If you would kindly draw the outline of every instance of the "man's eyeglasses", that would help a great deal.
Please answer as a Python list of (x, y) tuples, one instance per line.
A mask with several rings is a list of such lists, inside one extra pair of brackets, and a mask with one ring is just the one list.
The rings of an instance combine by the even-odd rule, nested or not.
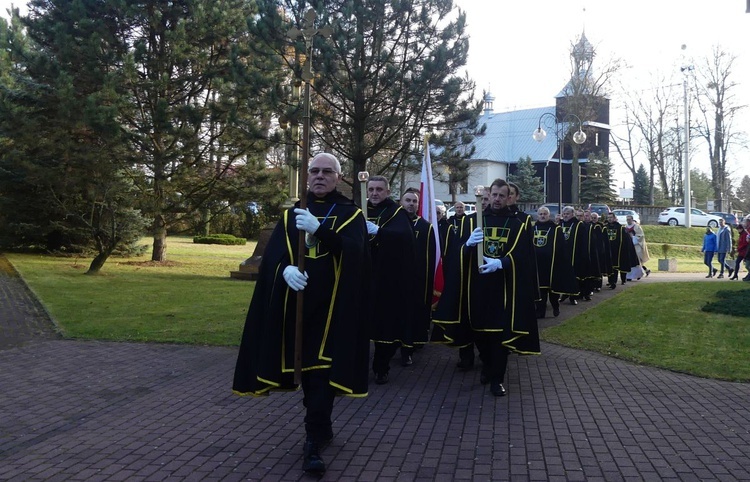
[(321, 173), (324, 175), (329, 176), (337, 173), (334, 169), (328, 168), (309, 168), (308, 172), (313, 175), (317, 175)]

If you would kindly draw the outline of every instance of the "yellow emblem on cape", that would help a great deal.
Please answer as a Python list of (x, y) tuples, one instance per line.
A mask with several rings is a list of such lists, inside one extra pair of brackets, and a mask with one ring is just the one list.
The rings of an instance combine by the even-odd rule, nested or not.
[(548, 231), (545, 232), (535, 232), (534, 235), (534, 242), (535, 246), (540, 247), (544, 247), (547, 243)]
[(504, 255), (503, 249), (509, 238), (510, 230), (509, 228), (501, 227), (486, 227), (484, 230), (484, 254), (490, 257), (499, 257)]
[(570, 235), (572, 226), (562, 226), (562, 229), (565, 239), (568, 240)]
[(610, 241), (615, 241), (617, 237), (617, 231), (616, 229), (608, 228), (607, 227), (608, 237)]

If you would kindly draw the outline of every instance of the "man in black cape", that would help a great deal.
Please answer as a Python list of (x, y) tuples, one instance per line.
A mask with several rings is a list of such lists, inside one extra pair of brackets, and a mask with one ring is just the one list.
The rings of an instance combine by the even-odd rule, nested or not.
[[(567, 252), (577, 280), (579, 293), (583, 292), (586, 284), (585, 281), (590, 271), (590, 257), (589, 242), (590, 244), (589, 233), (584, 228), (583, 223), (576, 218), (575, 213), (575, 209), (571, 206), (564, 206), (562, 212), (562, 217), (559, 224), (563, 233), (567, 248)], [(569, 298), (572, 305), (578, 304), (576, 300), (577, 296), (571, 295)], [(567, 296), (560, 297), (563, 302)]]
[(612, 264), (612, 271), (608, 278), (608, 284), (611, 290), (617, 288), (617, 276), (619, 272), (621, 284), (625, 284), (627, 280), (627, 275), (633, 267), (639, 264), (630, 236), (626, 234), (625, 227), (619, 223), (615, 214), (610, 211), (607, 215), (607, 221), (605, 225), (605, 229), (607, 236)]
[(419, 203), (419, 191), (412, 189), (407, 189), (401, 197), (400, 204), (406, 212), (412, 224), (415, 238), (415, 247), (416, 253), (414, 279), (414, 306), (412, 319), (414, 347), (401, 346), (402, 366), (408, 366), (413, 364), (412, 356), (415, 348), (427, 344), (430, 326), (434, 288), (436, 257), (436, 238), (433, 225), (418, 215)]
[[(530, 228), (528, 224), (506, 206), (509, 190), (506, 180), (496, 179), (490, 187), (491, 209), (485, 210), (483, 227), (474, 230), (463, 247), (463, 274), (466, 278), (465, 283), (468, 322), (475, 336), (475, 341), (483, 362), (481, 382), (490, 384), (490, 392), (496, 396), (504, 396), (506, 391), (503, 385), (509, 352), (524, 354), (539, 354), (540, 350), (535, 308), (536, 292), (537, 288), (535, 263), (528, 263), (535, 257)], [(478, 243), (482, 243), (482, 265), (478, 263)]]
[[(369, 259), (364, 216), (351, 200), (339, 193), (335, 188), (341, 177), (341, 166), (332, 154), (323, 153), (315, 156), (310, 162), (309, 175), (308, 209), (293, 208), (285, 211), (272, 234), (262, 259), (260, 271), (246, 320), (234, 376), (233, 391), (241, 395), (266, 395), (273, 389), (292, 390), (299, 388), (294, 382), (295, 327), (298, 290), (304, 290), (301, 383), (304, 394), (306, 440), (304, 447), (303, 470), (314, 473), (325, 472), (325, 465), (319, 454), (320, 447), (332, 439), (331, 417), (335, 394), (362, 397), (367, 395), (369, 348), (366, 317)], [(306, 232), (305, 274), (297, 269), (299, 231)]]
[(381, 176), (371, 176), (368, 181), (368, 214), (367, 227), (372, 261), (370, 319), (370, 336), (374, 343), (373, 370), (376, 384), (388, 383), (390, 361), (400, 346), (412, 348), (414, 344), (413, 312), (415, 292), (415, 262), (416, 256), (415, 239), (412, 226), (408, 216), (403, 208), (389, 197), (390, 191), (388, 180)]
[(542, 318), (546, 317), (547, 299), (549, 299), (555, 317), (560, 315), (560, 295), (575, 295), (578, 291), (577, 284), (561, 228), (550, 219), (550, 210), (543, 206), (537, 210), (538, 217), (536, 222), (533, 226), (533, 242), (535, 250), (540, 293), (541, 298), (537, 303), (537, 317)]
[(481, 207), (478, 206), (476, 212), (465, 216), (455, 231), (455, 235), (448, 245), (449, 249), (443, 259), (444, 288), (433, 314), (433, 329), (431, 341), (459, 348), (459, 360), (456, 367), (461, 371), (468, 371), (473, 369), (475, 361), (474, 344), (474, 335), (468, 323), (468, 318), (466, 314), (466, 293), (465, 288), (462, 284), (467, 278), (462, 273), (463, 265), (462, 260), (463, 246), (476, 226), (477, 222), (477, 216), (482, 216), (484, 211), (490, 207), (489, 190), (485, 188), (482, 199)]

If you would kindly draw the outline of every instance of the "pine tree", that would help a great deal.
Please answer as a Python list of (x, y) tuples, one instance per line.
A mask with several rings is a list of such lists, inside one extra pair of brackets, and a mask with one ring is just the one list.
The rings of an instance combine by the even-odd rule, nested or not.
[[(428, 133), (432, 139), (463, 125), (480, 112), (472, 98), (474, 84), (460, 72), (466, 64), (468, 49), (465, 14), (453, 6), (452, 0), (410, 0), (395, 2), (380, 0), (364, 0), (353, 2), (349, 0), (259, 0), (261, 22), (268, 27), (262, 29), (268, 36), (269, 45), (284, 45), (284, 37), (290, 26), (302, 27), (301, 17), (310, 7), (318, 13), (318, 26), (331, 26), (333, 33), (330, 39), (316, 38), (313, 70), (315, 75), (313, 121), (316, 138), (312, 143), (320, 149), (329, 149), (351, 163), (345, 170), (354, 173), (367, 170), (373, 173), (395, 176), (398, 169)], [(355, 199), (360, 186), (354, 182)], [(302, 51), (301, 41), (296, 51)]]
[(612, 168), (611, 161), (600, 154), (593, 154), (588, 157), (588, 162), (586, 166), (586, 175), (581, 184), (581, 196), (580, 198), (582, 203), (611, 203), (615, 200), (616, 195), (612, 187)]
[(517, 164), (517, 168), (516, 173), (508, 176), (508, 180), (518, 185), (521, 193), (520, 200), (526, 203), (539, 203), (544, 201), (544, 185), (542, 180), (536, 176), (536, 171), (533, 166), (532, 159), (528, 156), (525, 158), (520, 158)]
[(7, 140), (0, 154), (2, 164), (0, 186), (5, 201), (19, 207), (8, 212), (4, 241), (8, 244), (27, 246), (45, 246), (49, 249), (81, 250), (92, 249), (97, 253), (86, 273), (97, 273), (114, 250), (132, 245), (142, 234), (146, 224), (134, 206), (135, 195), (132, 183), (123, 166), (123, 134), (116, 122), (116, 105), (120, 100), (112, 87), (112, 73), (116, 63), (111, 53), (118, 48), (116, 21), (108, 5), (96, 3), (84, 8), (80, 3), (61, 0), (50, 2), (35, 0), (29, 4), (30, 15), (23, 19), (26, 35), (18, 17), (14, 17), (8, 40), (12, 81), (5, 77), (0, 106), (0, 126)]
[(638, 205), (647, 205), (651, 204), (650, 200), (649, 181), (648, 173), (641, 163), (634, 177), (633, 196), (633, 202)]

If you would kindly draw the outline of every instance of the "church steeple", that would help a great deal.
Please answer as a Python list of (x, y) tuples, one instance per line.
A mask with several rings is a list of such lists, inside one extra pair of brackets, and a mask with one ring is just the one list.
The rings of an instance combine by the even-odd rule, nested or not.
[(484, 99), (484, 116), (488, 116), (492, 115), (493, 111), (493, 105), (495, 98), (488, 90), (485, 94)]
[(584, 29), (578, 42), (571, 48), (571, 55), (578, 66), (583, 64), (590, 65), (592, 64), (595, 54), (595, 50), (592, 44), (588, 40), (585, 34), (585, 30)]

